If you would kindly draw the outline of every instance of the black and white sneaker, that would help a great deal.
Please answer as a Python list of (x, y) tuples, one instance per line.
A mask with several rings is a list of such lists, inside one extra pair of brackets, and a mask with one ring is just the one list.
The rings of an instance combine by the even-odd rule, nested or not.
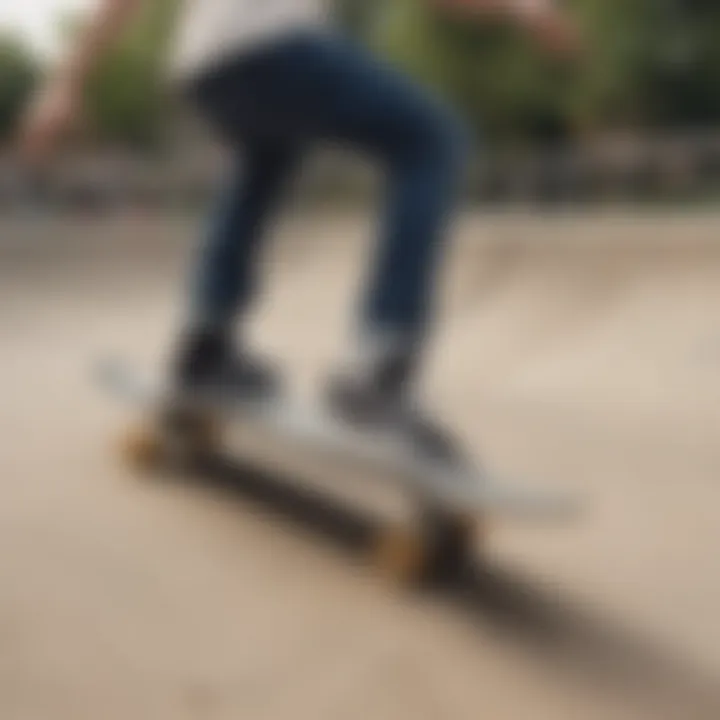
[(337, 375), (330, 380), (327, 389), (326, 398), (329, 409), (337, 419), (357, 430), (389, 436), (400, 443), (402, 447), (423, 461), (452, 465), (460, 461), (461, 453), (459, 445), (450, 433), (418, 406), (411, 397), (409, 387), (414, 364), (413, 358), (399, 354), (379, 359), (372, 367)]
[(266, 360), (251, 355), (243, 349), (238, 349), (227, 335), (208, 331), (191, 332), (183, 337), (172, 367), (172, 377), (175, 394), (181, 397), (224, 403), (259, 403), (270, 402), (278, 398), (281, 392), (281, 377), (279, 371)]

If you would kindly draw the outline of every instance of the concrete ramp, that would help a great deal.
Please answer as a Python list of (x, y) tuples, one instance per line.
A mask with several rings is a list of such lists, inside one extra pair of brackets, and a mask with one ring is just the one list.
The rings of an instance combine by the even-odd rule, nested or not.
[[(720, 537), (720, 217), (712, 214), (464, 216), (448, 263), (441, 325), (428, 367), (429, 399), (487, 462), (532, 484), (560, 484), (584, 493), (590, 510), (584, 523), (555, 530), (500, 525), (491, 532), (486, 562), (449, 593), (419, 599), (388, 588), (348, 550), (365, 529), (366, 517), (348, 502), (336, 508), (324, 494), (296, 493), (274, 469), (230, 465), (220, 483), (141, 483), (116, 459), (111, 440), (125, 417), (88, 383), (88, 364), (110, 348), (148, 362), (160, 362), (179, 319), (181, 288), (198, 222), (180, 219), (136, 218), (0, 222), (0, 490), (0, 716), (5, 720), (240, 718), (294, 720), (462, 718), (603, 720), (720, 717), (720, 575), (717, 557)], [(347, 322), (363, 274), (372, 226), (356, 218), (327, 216), (290, 221), (267, 255), (267, 290), (251, 329), (259, 345), (283, 357), (300, 387), (310, 388), (344, 347)]]

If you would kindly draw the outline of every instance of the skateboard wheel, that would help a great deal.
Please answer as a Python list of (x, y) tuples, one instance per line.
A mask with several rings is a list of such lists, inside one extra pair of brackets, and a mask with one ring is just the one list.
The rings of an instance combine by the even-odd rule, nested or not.
[(404, 585), (412, 585), (422, 582), (428, 572), (431, 562), (431, 549), (420, 531), (408, 528), (392, 528), (383, 530), (376, 536), (373, 549), (373, 559), (375, 564), (383, 574)]
[(376, 564), (384, 574), (405, 585), (422, 585), (442, 583), (458, 576), (469, 561), (477, 537), (478, 523), (474, 516), (449, 515), (428, 511), (421, 516), (420, 521), (410, 527), (398, 527), (382, 531), (376, 538), (374, 550)]
[(128, 432), (122, 439), (121, 449), (124, 457), (134, 468), (146, 471), (155, 471), (162, 465), (165, 457), (165, 448), (163, 440), (159, 433), (151, 428), (143, 427)]

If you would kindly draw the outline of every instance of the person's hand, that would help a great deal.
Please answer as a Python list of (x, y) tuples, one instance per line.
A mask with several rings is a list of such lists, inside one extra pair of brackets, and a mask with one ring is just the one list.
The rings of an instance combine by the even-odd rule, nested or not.
[(575, 59), (582, 53), (583, 45), (581, 34), (577, 25), (563, 12), (552, 3), (541, 0), (522, 0), (518, 5), (518, 17), (545, 50), (554, 55), (562, 58)]
[(80, 117), (82, 106), (81, 92), (74, 83), (58, 80), (43, 87), (31, 103), (21, 122), (19, 134), (17, 140), (18, 145), (17, 149), (21, 159), (31, 167), (41, 166), (51, 158), (63, 138), (73, 127)]

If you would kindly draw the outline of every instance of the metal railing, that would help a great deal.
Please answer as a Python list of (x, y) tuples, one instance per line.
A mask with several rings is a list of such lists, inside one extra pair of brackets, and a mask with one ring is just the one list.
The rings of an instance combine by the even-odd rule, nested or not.
[[(466, 200), (484, 204), (528, 203), (533, 204), (703, 200), (720, 198), (720, 134), (692, 132), (684, 135), (605, 137), (581, 145), (520, 151), (488, 152), (470, 164)], [(92, 210), (127, 207), (191, 207), (206, 200), (221, 176), (222, 156), (215, 148), (196, 148), (194, 153), (172, 154), (156, 157), (98, 153), (63, 163), (41, 180), (30, 185), (10, 160), (0, 160), (0, 211), (11, 212), (32, 195), (57, 208)], [(375, 170), (351, 155), (332, 153), (318, 156), (308, 167), (297, 189), (302, 200), (313, 203), (353, 201), (372, 192)]]

